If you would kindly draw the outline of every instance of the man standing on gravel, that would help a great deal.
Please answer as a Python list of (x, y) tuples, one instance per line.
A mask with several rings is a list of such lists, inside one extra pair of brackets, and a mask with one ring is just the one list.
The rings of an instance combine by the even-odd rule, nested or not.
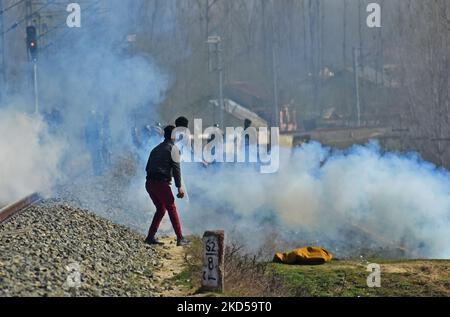
[(154, 217), (145, 242), (150, 245), (161, 245), (162, 243), (156, 240), (155, 236), (166, 211), (168, 211), (171, 222), (177, 237), (177, 246), (184, 246), (189, 243), (183, 236), (175, 201), (170, 185), (173, 177), (178, 191), (178, 198), (183, 199), (185, 195), (184, 190), (182, 187), (181, 175), (180, 160), (173, 160), (172, 153), (179, 153), (178, 149), (175, 145), (174, 126), (167, 126), (164, 130), (164, 142), (157, 146), (151, 153), (146, 167), (147, 175), (146, 189), (150, 196), (156, 208), (156, 213)]

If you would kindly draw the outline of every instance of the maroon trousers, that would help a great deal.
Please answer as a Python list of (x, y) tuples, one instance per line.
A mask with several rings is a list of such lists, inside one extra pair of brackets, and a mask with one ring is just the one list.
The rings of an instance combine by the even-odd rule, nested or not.
[(154, 238), (157, 232), (163, 218), (164, 218), (166, 211), (168, 211), (171, 222), (178, 239), (183, 238), (181, 227), (177, 210), (174, 197), (169, 183), (162, 181), (147, 181), (146, 185), (146, 189), (150, 196), (156, 208), (156, 213), (153, 219), (149, 232), (148, 237), (150, 238)]

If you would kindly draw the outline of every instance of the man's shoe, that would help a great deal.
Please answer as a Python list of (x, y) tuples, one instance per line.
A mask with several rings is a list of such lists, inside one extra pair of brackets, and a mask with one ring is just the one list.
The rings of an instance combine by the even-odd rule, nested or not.
[(180, 247), (184, 246), (188, 246), (190, 243), (189, 241), (183, 238), (182, 239), (178, 239), (177, 242), (177, 246)]
[(149, 245), (153, 246), (156, 245), (163, 245), (165, 244), (161, 242), (154, 238), (147, 238), (145, 241), (146, 244)]

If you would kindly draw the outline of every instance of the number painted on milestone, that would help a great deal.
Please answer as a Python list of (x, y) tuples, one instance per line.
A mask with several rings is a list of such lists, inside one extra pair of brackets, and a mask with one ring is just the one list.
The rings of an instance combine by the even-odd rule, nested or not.
[(208, 287), (214, 288), (219, 286), (219, 258), (218, 241), (217, 237), (210, 237), (212, 236), (203, 238), (204, 249), (204, 253), (203, 257), (204, 259), (202, 277), (202, 285)]
[(378, 264), (369, 264), (367, 268), (367, 271), (372, 273), (368, 276), (367, 281), (367, 286), (370, 288), (380, 288), (381, 286), (381, 266)]
[(216, 249), (216, 245), (217, 245), (216, 241), (212, 241), (214, 240), (210, 238), (210, 239), (207, 240), (206, 245), (206, 251), (209, 252), (213, 252), (211, 253), (217, 252)]
[(77, 3), (71, 3), (67, 5), (66, 11), (70, 13), (67, 18), (66, 23), (69, 28), (81, 28), (81, 6)]

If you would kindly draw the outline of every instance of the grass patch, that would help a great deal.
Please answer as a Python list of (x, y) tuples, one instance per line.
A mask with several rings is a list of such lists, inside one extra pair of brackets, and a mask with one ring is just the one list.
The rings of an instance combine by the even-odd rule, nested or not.
[(190, 271), (189, 270), (185, 270), (178, 274), (171, 279), (170, 281), (171, 281), (181, 286), (186, 289), (193, 289), (194, 287), (192, 280), (192, 275)]
[[(303, 297), (397, 297), (450, 297), (450, 261), (442, 260), (402, 260), (372, 259), (370, 263), (377, 263), (381, 265), (381, 288), (368, 288), (367, 283), (367, 277), (371, 274), (367, 270), (367, 264), (357, 261), (347, 261), (335, 260), (328, 264), (315, 266), (299, 266), (279, 264), (261, 261), (258, 257), (245, 254), (242, 247), (232, 245), (226, 247), (225, 264), (225, 293), (220, 296), (251, 297), (275, 297), (280, 296)], [(191, 237), (192, 244), (187, 250), (187, 265), (185, 270), (174, 279), (189, 288), (195, 290), (199, 289), (201, 285), (202, 253), (202, 244), (201, 239)], [(204, 296), (218, 296), (213, 294), (204, 294)]]
[(169, 281), (184, 288), (190, 293), (194, 293), (196, 289), (198, 289), (200, 285), (200, 278), (202, 247), (202, 241), (200, 238), (192, 236), (187, 237), (190, 242), (189, 246), (186, 249), (186, 253), (185, 258), (186, 264), (184, 270), (180, 273), (176, 275), (172, 278)]
[(381, 288), (369, 288), (366, 281), (369, 274), (366, 270), (366, 265), (358, 262), (348, 261), (336, 261), (320, 266), (294, 266), (275, 264), (269, 264), (272, 270), (288, 284), (293, 291), (292, 296), (332, 297), (370, 297), (385, 296), (390, 297), (427, 296), (450, 296), (450, 291), (448, 287), (448, 280), (450, 276), (449, 266), (450, 261), (405, 261), (380, 260), (372, 262), (381, 264)]

